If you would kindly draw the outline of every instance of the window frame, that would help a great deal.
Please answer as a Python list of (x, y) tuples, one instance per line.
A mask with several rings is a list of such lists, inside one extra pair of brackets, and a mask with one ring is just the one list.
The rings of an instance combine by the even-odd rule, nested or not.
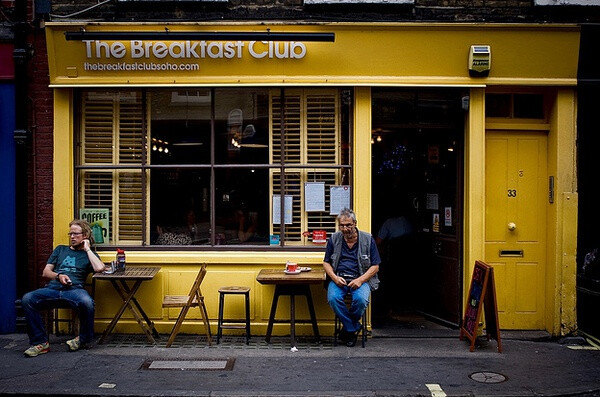
[[(352, 176), (353, 168), (353, 97), (351, 89), (342, 87), (311, 87), (293, 88), (281, 87), (268, 89), (269, 93), (278, 89), (281, 96), (285, 96), (289, 92), (300, 90), (310, 93), (325, 91), (336, 94), (337, 107), (333, 110), (340, 120), (343, 112), (347, 116), (346, 125), (339, 121), (337, 134), (346, 134), (348, 147), (335, 148), (337, 152), (335, 164), (288, 163), (284, 160), (279, 163), (275, 163), (271, 154), (273, 149), (270, 144), (268, 162), (264, 164), (236, 164), (218, 163), (215, 158), (215, 151), (212, 147), (210, 164), (150, 164), (151, 136), (151, 110), (148, 102), (153, 90), (161, 90), (154, 88), (138, 88), (121, 90), (117, 88), (100, 88), (78, 89), (74, 95), (75, 107), (74, 168), (74, 206), (77, 218), (80, 206), (83, 209), (83, 176), (85, 172), (111, 172), (115, 176), (129, 171), (141, 173), (142, 187), (141, 241), (134, 241), (134, 245), (127, 241), (119, 241), (114, 238), (116, 232), (115, 221), (118, 216), (111, 211), (111, 233), (106, 243), (97, 247), (101, 250), (124, 246), (137, 249), (186, 251), (184, 250), (204, 250), (269, 251), (274, 249), (289, 250), (321, 250), (323, 245), (311, 243), (304, 233), (300, 243), (295, 244), (285, 237), (285, 222), (281, 227), (280, 244), (260, 244), (218, 245), (213, 234), (208, 245), (153, 245), (150, 240), (151, 236), (150, 225), (150, 171), (158, 169), (210, 169), (209, 211), (211, 228), (216, 225), (215, 214), (217, 210), (215, 206), (215, 172), (220, 169), (233, 168), (254, 169), (267, 169), (269, 173), (269, 234), (274, 232), (271, 209), (273, 192), (272, 178), (273, 172), (285, 171), (283, 175), (296, 170), (305, 174), (309, 174), (324, 170), (341, 175), (336, 180), (351, 186), (350, 202), (353, 202)], [(122, 92), (137, 92), (142, 99), (142, 157), (139, 164), (120, 164), (118, 146), (114, 144), (116, 137), (120, 132), (118, 126), (113, 131), (113, 162), (109, 164), (84, 164), (84, 123), (83, 96), (89, 92), (109, 92), (117, 95)], [(214, 146), (215, 132), (215, 91), (232, 87), (211, 87), (211, 147)], [(308, 223), (309, 213), (304, 210), (303, 194), (297, 199), (302, 200), (300, 215), (301, 227)], [(274, 121), (273, 109), (269, 99), (269, 142), (273, 139), (271, 126)], [(286, 131), (285, 124), (280, 133), (280, 140), (284, 141)], [(113, 183), (111, 196), (115, 202), (115, 188)], [(113, 114), (113, 126), (119, 122)], [(286, 106), (280, 116), (285, 117)], [(332, 219), (335, 226), (335, 215), (330, 215)]]

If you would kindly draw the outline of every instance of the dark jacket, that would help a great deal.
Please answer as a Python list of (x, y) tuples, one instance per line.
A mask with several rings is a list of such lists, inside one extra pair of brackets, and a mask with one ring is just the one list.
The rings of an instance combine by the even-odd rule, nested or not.
[[(358, 235), (358, 258), (360, 274), (364, 274), (371, 266), (370, 249), (372, 239), (372, 235), (366, 232), (363, 232), (357, 229)], [(334, 250), (331, 256), (331, 265), (335, 273), (339, 263), (342, 246), (343, 237), (343, 233), (339, 231), (330, 236), (334, 249)], [(376, 274), (367, 281), (372, 291), (377, 289), (379, 285), (379, 280), (377, 274)]]

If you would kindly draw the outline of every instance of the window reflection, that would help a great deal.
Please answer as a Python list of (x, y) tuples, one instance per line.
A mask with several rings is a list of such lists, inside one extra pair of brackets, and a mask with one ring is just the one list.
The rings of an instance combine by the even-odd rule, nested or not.
[(268, 136), (269, 132), (268, 91), (264, 90), (232, 89), (216, 89), (215, 94), (215, 126), (216, 138), (215, 153), (216, 163), (225, 164), (268, 164)]
[(216, 190), (215, 194), (216, 202), (216, 228), (217, 234), (215, 244), (222, 245), (249, 244), (269, 244), (269, 188), (268, 169), (218, 169), (215, 174)]
[[(271, 245), (312, 245), (310, 238), (312, 230), (331, 232), (335, 231), (335, 214), (330, 212), (329, 188), (350, 182), (350, 134), (352, 99), (351, 90), (245, 88), (206, 88), (147, 89), (131, 92), (82, 90), (80, 94), (81, 122), (79, 126), (77, 166), (78, 208), (108, 209), (113, 227), (109, 244), (128, 245), (195, 246), (230, 245)], [(308, 182), (324, 182), (326, 207), (323, 211), (305, 211), (303, 185)], [(272, 203), (283, 195), (292, 197), (292, 223), (282, 226), (272, 221)]]
[(160, 245), (201, 245), (210, 243), (210, 210), (209, 206), (210, 174), (209, 169), (154, 169), (151, 173), (151, 204), (150, 208), (151, 244)]

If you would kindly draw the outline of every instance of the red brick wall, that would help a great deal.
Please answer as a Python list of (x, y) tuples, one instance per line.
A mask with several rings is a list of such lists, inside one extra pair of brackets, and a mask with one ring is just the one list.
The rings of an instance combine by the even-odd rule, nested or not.
[(29, 97), (30, 105), (30, 123), (32, 132), (31, 155), (28, 162), (28, 240), (33, 244), (29, 245), (28, 259), (29, 289), (35, 288), (46, 282), (41, 277), (42, 270), (53, 248), (52, 237), (53, 200), (53, 96), (49, 84), (49, 76), (45, 35), (43, 29), (34, 29), (29, 39), (33, 47), (34, 55), (30, 63)]

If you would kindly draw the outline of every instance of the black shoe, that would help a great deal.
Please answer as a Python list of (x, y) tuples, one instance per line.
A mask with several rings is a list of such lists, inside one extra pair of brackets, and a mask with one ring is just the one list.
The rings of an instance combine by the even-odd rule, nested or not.
[(340, 340), (344, 343), (347, 343), (352, 338), (352, 334), (343, 329), (341, 330), (340, 330), (338, 335)]
[(354, 347), (356, 344), (357, 340), (357, 336), (358, 332), (352, 332), (354, 333), (349, 333), (350, 338), (345, 342), (346, 346), (349, 347)]

